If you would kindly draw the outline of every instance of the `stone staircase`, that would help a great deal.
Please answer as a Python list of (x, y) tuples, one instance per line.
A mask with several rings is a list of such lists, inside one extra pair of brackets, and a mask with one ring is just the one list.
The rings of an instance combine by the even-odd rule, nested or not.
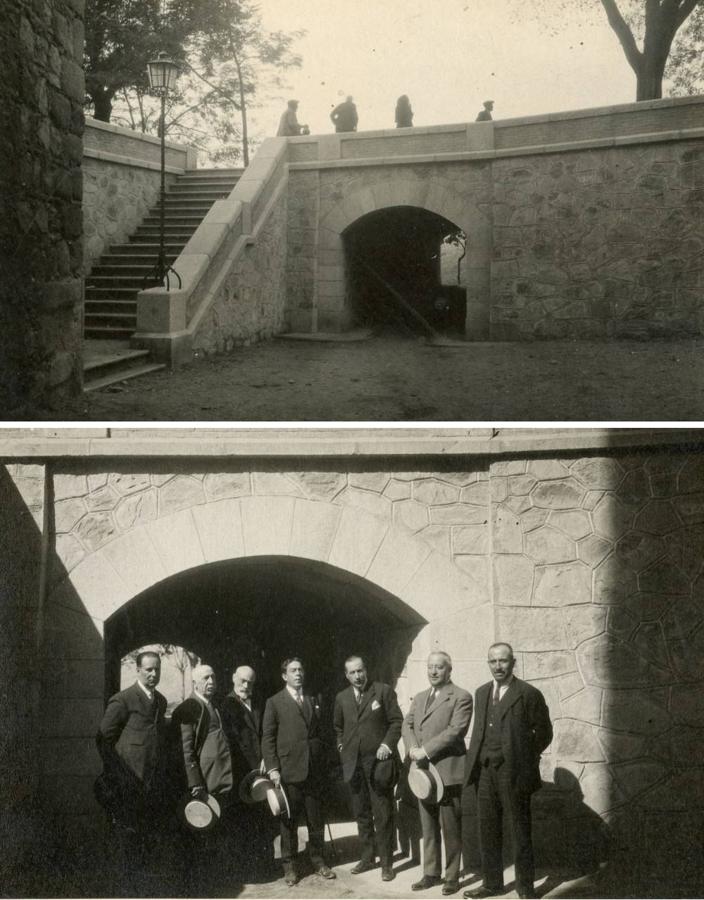
[[(84, 337), (87, 347), (84, 366), (84, 390), (90, 390), (165, 367), (150, 360), (148, 351), (130, 350), (129, 341), (136, 330), (137, 294), (146, 287), (156, 286), (157, 282), (149, 277), (156, 263), (159, 249), (159, 203), (148, 214), (127, 243), (112, 245), (93, 267), (86, 279), (85, 294)], [(243, 169), (200, 169), (179, 176), (168, 188), (165, 197), (165, 248), (167, 265), (173, 263), (215, 201), (228, 196), (241, 176)]]

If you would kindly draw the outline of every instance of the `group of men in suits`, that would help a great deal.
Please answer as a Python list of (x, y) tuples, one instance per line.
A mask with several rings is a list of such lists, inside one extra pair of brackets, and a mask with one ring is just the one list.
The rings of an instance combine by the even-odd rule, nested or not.
[[(522, 897), (534, 897), (534, 868), (531, 834), (531, 796), (540, 786), (539, 758), (553, 737), (546, 702), (538, 689), (514, 676), (515, 659), (510, 645), (498, 642), (489, 648), (488, 661), (492, 679), (476, 691), (475, 698), (452, 682), (452, 659), (442, 650), (431, 653), (427, 662), (428, 688), (415, 696), (404, 719), (392, 686), (369, 679), (364, 658), (355, 654), (344, 661), (347, 687), (336, 695), (332, 722), (344, 780), (349, 785), (360, 841), (360, 859), (351, 870), (352, 875), (374, 868), (379, 857), (382, 881), (394, 879), (392, 860), (395, 845), (394, 790), (402, 768), (398, 747), (401, 736), (410, 765), (436, 779), (439, 790), (418, 802), (423, 838), (423, 877), (411, 886), (417, 892), (442, 884), (444, 896), (459, 891), (461, 851), (462, 791), (471, 786), (476, 790), (483, 883), (480, 889), (463, 893), (465, 897), (481, 898), (503, 893), (503, 822), (508, 822), (512, 837), (517, 893)], [(262, 716), (251, 700), (256, 674), (248, 665), (235, 670), (232, 689), (219, 710), (213, 703), (216, 675), (208, 665), (195, 667), (193, 695), (175, 710), (172, 721), (179, 734), (183, 778), (194, 799), (209, 794), (219, 798), (248, 838), (250, 859), (264, 859), (273, 836), (253, 807), (238, 801), (238, 785), (255, 769), (285, 790), (290, 811), (280, 817), (281, 855), (286, 885), (296, 885), (301, 873), (297, 866), (299, 820), (308, 825), (308, 854), (314, 871), (327, 880), (337, 877), (324, 858), (322, 795), (328, 768), (319, 702), (304, 690), (306, 669), (300, 659), (294, 656), (281, 662), (282, 689), (267, 700)], [(119, 825), (136, 830), (152, 827), (156, 817), (163, 816), (165, 699), (156, 689), (160, 671), (159, 655), (148, 651), (137, 656), (137, 683), (110, 698), (97, 737), (114, 803), (109, 807)], [(468, 750), (465, 742), (474, 709), (476, 717)], [(445, 877), (441, 878), (442, 841), (444, 845)]]

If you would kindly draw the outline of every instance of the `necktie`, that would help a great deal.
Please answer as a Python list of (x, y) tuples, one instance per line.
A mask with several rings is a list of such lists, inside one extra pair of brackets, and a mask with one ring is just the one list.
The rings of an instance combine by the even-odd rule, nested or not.
[(299, 707), (302, 707), (303, 703), (303, 696), (301, 692), (299, 690), (296, 695), (296, 702), (298, 703)]
[(426, 704), (426, 712), (430, 708), (436, 696), (436, 689), (431, 687)]
[(361, 692), (357, 691), (355, 691), (355, 697), (357, 705), (358, 706), (362, 705), (361, 704), (362, 696)]
[(492, 704), (497, 705), (500, 701), (500, 689), (498, 683), (495, 683), (494, 690), (492, 698)]

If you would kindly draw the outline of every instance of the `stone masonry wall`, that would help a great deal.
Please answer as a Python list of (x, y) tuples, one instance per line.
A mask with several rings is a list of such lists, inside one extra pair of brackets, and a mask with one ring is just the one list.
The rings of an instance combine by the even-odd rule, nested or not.
[(699, 143), (687, 141), (498, 160), (494, 161), (494, 246), (491, 273), (491, 331), (492, 339), (653, 337), (701, 334), (700, 298), (704, 281), (704, 151)]
[[(160, 172), (153, 169), (128, 166), (112, 162), (85, 157), (83, 163), (84, 182), (83, 197), (83, 219), (86, 271), (90, 269), (111, 244), (124, 243), (137, 228), (152, 207), (158, 205), (160, 190)], [(175, 175), (166, 174), (167, 185), (175, 180)]]
[(81, 167), (83, 122), (83, 0), (46, 0), (40, 4), (29, 0), (8, 0), (3, 9), (3, 28), (0, 34), (0, 195), (4, 199), (0, 233), (0, 397), (5, 413), (20, 411), (27, 402), (46, 401), (53, 395), (77, 391), (81, 380), (80, 350), (82, 319)]
[(676, 871), (681, 885), (694, 884), (689, 857), (704, 823), (704, 628), (702, 536), (704, 532), (704, 455), (674, 453), (500, 462), (491, 465), (493, 573), (498, 635), (512, 642), (518, 658), (518, 674), (539, 686), (548, 700), (555, 729), (553, 744), (543, 759), (543, 779), (552, 786), (539, 797), (538, 811), (553, 824), (543, 835), (554, 832), (556, 807), (569, 801), (559, 826), (558, 844), (575, 856), (589, 852), (584, 836), (605, 837), (589, 826), (596, 812), (611, 829), (611, 857), (621, 857), (628, 876), (643, 883)]
[[(425, 682), (425, 659), (431, 648), (444, 647), (454, 656), (456, 682), (473, 691), (489, 677), (482, 655), (493, 638), (511, 641), (517, 657), (516, 674), (539, 686), (548, 702), (556, 736), (542, 759), (543, 789), (534, 802), (539, 864), (570, 864), (587, 869), (608, 856), (626, 878), (656, 879), (663, 871), (676, 872), (681, 885), (697, 883), (689, 860), (704, 825), (704, 608), (702, 604), (704, 513), (704, 452), (667, 452), (649, 452), (474, 460), (466, 466), (454, 460), (354, 465), (259, 462), (157, 461), (104, 469), (98, 461), (53, 464), (55, 562), (50, 574), (46, 624), (49, 669), (67, 674), (52, 681), (45, 722), (51, 765), (65, 775), (54, 791), (68, 790), (75, 804), (91, 810), (90, 781), (95, 766), (90, 741), (102, 701), (101, 621), (154, 580), (226, 556), (232, 516), (241, 517), (240, 555), (296, 554), (295, 547), (317, 548), (313, 556), (396, 593), (427, 621), (414, 640), (397, 687), (403, 709)], [(76, 699), (71, 659), (90, 660), (95, 678)], [(464, 808), (468, 859), (476, 849), (471, 795)], [(93, 597), (87, 614), (80, 611), (87, 595)]]
[(286, 295), (286, 238), (287, 204), (285, 190), (279, 197), (254, 242), (246, 247), (218, 290), (216, 298), (194, 333), (192, 348), (195, 355), (229, 352), (236, 346), (246, 346), (271, 337), (284, 330)]

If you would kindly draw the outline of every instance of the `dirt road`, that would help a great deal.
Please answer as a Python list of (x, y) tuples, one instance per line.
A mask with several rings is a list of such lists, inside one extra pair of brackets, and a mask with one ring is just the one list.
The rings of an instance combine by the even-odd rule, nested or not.
[(522, 421), (688, 421), (704, 419), (704, 341), (598, 343), (594, 342), (488, 343), (446, 347), (431, 346), (424, 341), (390, 335), (352, 343), (318, 343), (275, 340), (239, 350), (228, 356), (202, 360), (174, 372), (160, 372), (77, 398), (54, 409), (28, 410), (21, 420), (160, 421)]

